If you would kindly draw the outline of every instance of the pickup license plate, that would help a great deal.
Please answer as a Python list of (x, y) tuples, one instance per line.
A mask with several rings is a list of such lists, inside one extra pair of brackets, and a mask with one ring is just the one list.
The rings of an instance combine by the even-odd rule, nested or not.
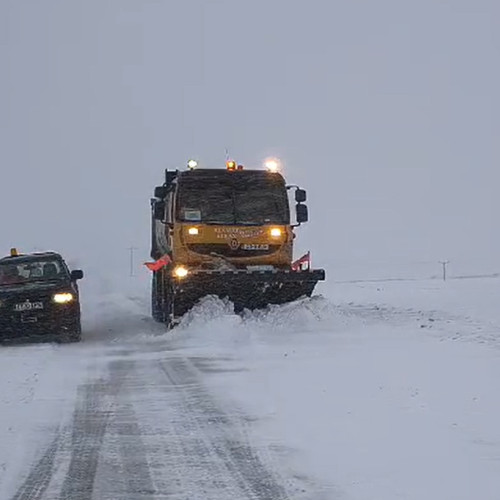
[(27, 311), (40, 310), (44, 308), (43, 302), (34, 302), (26, 301), (22, 303), (15, 304), (14, 309), (15, 311), (24, 312), (22, 311)]

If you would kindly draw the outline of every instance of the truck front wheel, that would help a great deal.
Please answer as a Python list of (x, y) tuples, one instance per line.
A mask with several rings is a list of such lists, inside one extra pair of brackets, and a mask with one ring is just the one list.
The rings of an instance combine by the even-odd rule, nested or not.
[(151, 300), (151, 310), (153, 319), (158, 322), (163, 322), (162, 307), (162, 299), (161, 301), (162, 294), (160, 286), (161, 282), (160, 280), (161, 276), (159, 272), (154, 272), (152, 277)]
[(171, 328), (173, 324), (173, 318), (174, 306), (173, 308), (174, 297), (173, 288), (171, 280), (167, 273), (163, 268), (161, 271), (154, 273), (152, 287), (152, 315), (155, 320), (166, 325), (167, 329)]

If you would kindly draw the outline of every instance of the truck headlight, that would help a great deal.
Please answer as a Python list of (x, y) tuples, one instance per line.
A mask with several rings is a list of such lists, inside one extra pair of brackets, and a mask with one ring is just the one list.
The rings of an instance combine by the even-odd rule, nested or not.
[(72, 302), (74, 299), (74, 297), (72, 293), (58, 293), (53, 296), (53, 301), (56, 303), (60, 304), (64, 304)]
[(273, 228), (270, 230), (270, 234), (271, 236), (276, 238), (281, 237), (282, 233), (282, 230), (279, 228)]
[(198, 235), (199, 233), (199, 229), (196, 227), (190, 227), (188, 230), (188, 234), (191, 235)]
[(188, 270), (186, 267), (182, 266), (178, 266), (174, 269), (174, 273), (175, 277), (180, 278), (185, 278), (188, 274)]

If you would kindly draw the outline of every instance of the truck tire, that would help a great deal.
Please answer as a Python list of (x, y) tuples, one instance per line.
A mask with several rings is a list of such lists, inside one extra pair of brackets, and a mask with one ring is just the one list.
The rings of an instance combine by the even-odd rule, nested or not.
[(173, 289), (170, 280), (165, 280), (164, 285), (163, 291), (162, 314), (163, 322), (168, 330), (173, 327), (174, 300)]
[(166, 271), (163, 268), (161, 271), (155, 272), (153, 276), (151, 302), (152, 315), (155, 321), (165, 324), (168, 330), (173, 326), (173, 302), (174, 298), (172, 282)]
[(158, 322), (163, 322), (163, 318), (161, 306), (161, 291), (159, 285), (159, 272), (153, 272), (151, 290), (151, 313), (154, 320)]
[(172, 281), (168, 273), (163, 268), (161, 278), (161, 309), (162, 321), (165, 325), (167, 329), (171, 329), (173, 325), (174, 303), (174, 297), (173, 286)]

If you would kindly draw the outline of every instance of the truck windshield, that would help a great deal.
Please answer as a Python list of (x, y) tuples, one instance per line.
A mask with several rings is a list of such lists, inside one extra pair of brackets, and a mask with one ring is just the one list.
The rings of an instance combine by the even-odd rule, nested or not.
[(10, 261), (0, 262), (0, 286), (5, 285), (30, 283), (31, 282), (67, 279), (67, 275), (66, 271), (60, 261), (53, 259), (49, 260), (45, 259), (43, 260), (15, 261)]
[(289, 213), (287, 193), (284, 183), (269, 176), (256, 178), (249, 176), (231, 174), (222, 178), (210, 177), (189, 178), (183, 179), (179, 189), (178, 208), (178, 219), (182, 221), (211, 223), (216, 224), (253, 225), (270, 224), (289, 224)]

